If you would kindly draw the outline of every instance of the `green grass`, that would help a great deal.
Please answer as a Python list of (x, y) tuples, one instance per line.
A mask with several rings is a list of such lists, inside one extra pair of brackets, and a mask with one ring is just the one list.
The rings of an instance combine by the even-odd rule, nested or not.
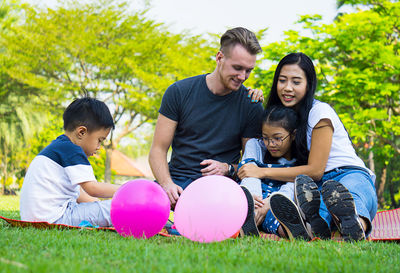
[[(20, 228), (10, 227), (6, 222), (0, 221), (0, 272), (186, 272), (398, 272), (400, 265), (400, 244), (394, 243), (361, 242), (355, 243), (340, 243), (332, 241), (323, 241), (311, 242), (297, 241), (293, 242), (283, 241), (278, 242), (252, 238), (231, 239), (218, 243), (204, 244), (193, 242), (181, 237), (170, 238), (160, 237), (154, 237), (146, 240), (120, 237), (117, 233), (100, 231), (78, 230), (41, 230), (30, 228)], [(12, 218), (19, 218), (19, 197), (0, 196), (0, 215)]]

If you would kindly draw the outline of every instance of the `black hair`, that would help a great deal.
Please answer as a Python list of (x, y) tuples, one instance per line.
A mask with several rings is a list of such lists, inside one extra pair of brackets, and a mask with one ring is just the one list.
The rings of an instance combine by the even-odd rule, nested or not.
[(283, 105), (277, 94), (277, 85), (282, 67), (285, 65), (297, 64), (305, 73), (307, 81), (307, 87), (305, 95), (301, 101), (293, 108), (297, 112), (299, 121), (295, 139), (297, 158), (296, 164), (303, 165), (307, 164), (309, 152), (307, 148), (307, 143), (306, 138), (308, 123), (308, 116), (312, 106), (317, 85), (317, 81), (315, 69), (312, 61), (308, 56), (300, 52), (298, 53), (291, 53), (284, 57), (279, 63), (275, 71), (273, 82), (267, 101), (266, 108), (276, 105)]
[[(288, 131), (290, 135), (293, 135), (298, 127), (298, 116), (295, 110), (280, 105), (276, 105), (265, 109), (263, 117), (262, 125), (266, 124), (274, 126), (281, 127)], [(272, 163), (277, 160), (270, 154), (268, 150), (267, 150), (264, 158), (264, 162), (268, 163)], [(291, 153), (292, 157), (297, 159), (296, 139), (291, 144)], [(297, 160), (296, 161), (296, 165), (298, 165)]]
[(67, 107), (63, 114), (64, 126), (64, 131), (72, 131), (80, 126), (85, 126), (89, 132), (92, 132), (101, 129), (115, 128), (114, 122), (108, 107), (105, 103), (94, 98), (86, 97), (76, 99)]

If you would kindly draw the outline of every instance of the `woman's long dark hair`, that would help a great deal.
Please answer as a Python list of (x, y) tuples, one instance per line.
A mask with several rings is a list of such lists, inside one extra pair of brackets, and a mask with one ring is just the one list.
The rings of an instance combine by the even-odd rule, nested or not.
[(295, 138), (296, 148), (293, 152), (295, 151), (298, 166), (307, 164), (309, 152), (307, 148), (307, 138), (308, 116), (312, 106), (315, 92), (317, 84), (317, 80), (315, 70), (313, 63), (309, 57), (303, 53), (292, 53), (284, 57), (279, 63), (275, 71), (272, 87), (267, 100), (266, 109), (276, 105), (283, 106), (283, 105), (277, 94), (277, 85), (281, 70), (284, 65), (297, 64), (305, 73), (307, 81), (307, 89), (304, 98), (294, 108), (298, 115), (299, 120)]
[[(262, 124), (265, 124), (284, 128), (291, 136), (294, 134), (298, 126), (298, 116), (295, 110), (282, 106), (276, 105), (265, 109), (263, 116), (263, 120)], [(267, 149), (264, 159), (264, 163), (276, 163), (276, 158), (272, 157), (272, 156)], [(297, 158), (296, 139), (291, 144), (291, 154), (292, 158)], [(297, 160), (296, 161), (296, 165), (298, 165)]]

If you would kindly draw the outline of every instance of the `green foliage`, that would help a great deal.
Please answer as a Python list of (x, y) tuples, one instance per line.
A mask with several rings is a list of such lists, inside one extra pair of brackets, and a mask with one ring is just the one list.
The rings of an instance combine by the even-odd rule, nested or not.
[[(18, 168), (19, 171), (15, 174), (18, 179), (23, 179), (30, 164), (34, 157), (60, 135), (63, 134), (63, 128), (62, 117), (60, 113), (51, 117), (38, 132), (37, 132), (25, 143), (24, 147), (20, 153), (16, 153), (16, 159), (18, 159), (14, 163)], [(20, 182), (21, 187), (23, 182)]]
[[(146, 18), (146, 12), (129, 12), (129, 4), (116, 1), (103, 1), (84, 4), (74, 1), (67, 1), (65, 5), (54, 10), (50, 9), (45, 10), (26, 8), (25, 23), (13, 26), (12, 33), (5, 38), (4, 45), (8, 49), (9, 75), (27, 84), (48, 92), (52, 92), (52, 97), (70, 98), (82, 95), (82, 90), (92, 96), (101, 98), (112, 107), (114, 119), (122, 128), (122, 135), (126, 135), (146, 120), (155, 118), (162, 95), (167, 86), (178, 79), (209, 71), (211, 62), (211, 48), (204, 38), (170, 33), (164, 26)], [(116, 136), (117, 141), (122, 136)]]
[(10, 66), (10, 62), (7, 57), (7, 47), (4, 42), (4, 38), (12, 32), (12, 26), (21, 23), (20, 17), (24, 5), (19, 5), (17, 1), (2, 1), (0, 8), (0, 111), (0, 170), (2, 177), (3, 185), (7, 186), (14, 182), (20, 183), (20, 176), (21, 170), (19, 166), (21, 163), (22, 152), (26, 147), (27, 142), (40, 127), (42, 123), (46, 120), (47, 115), (42, 113), (44, 111), (43, 106), (46, 102), (43, 98), (40, 90), (30, 86), (12, 77), (7, 73)]
[[(96, 177), (97, 181), (102, 182), (104, 181), (105, 167), (106, 154), (106, 150), (102, 147), (95, 155), (88, 158), (91, 165), (93, 169), (95, 177)], [(113, 170), (111, 170), (111, 183), (114, 183), (116, 172)]]
[[(22, 182), (30, 163), (37, 154), (38, 154), (55, 139), (60, 135), (64, 133), (63, 126), (62, 114), (60, 110), (59, 115), (53, 116), (51, 120), (44, 126), (42, 130), (37, 133), (26, 143), (26, 148), (22, 152), (17, 154), (18, 156), (18, 161), (21, 164), (17, 167), (20, 171), (15, 175), (18, 179), (20, 186), (22, 186)], [(89, 157), (89, 161), (92, 165), (95, 176), (98, 181), (104, 181), (104, 174), (106, 153), (104, 148), (101, 148), (95, 156)], [(114, 179), (116, 173), (112, 173), (112, 182)]]
[[(23, 89), (18, 89), (20, 86), (11, 80), (10, 82), (0, 82), (0, 90), (6, 90), (1, 98), (2, 103), (0, 105), (0, 161), (0, 170), (4, 187), (8, 186), (14, 182), (14, 178), (18, 178), (18, 172), (20, 172), (19, 165), (24, 154), (22, 152), (27, 145), (26, 144), (38, 129), (43, 122), (46, 116), (38, 112), (39, 107), (36, 106), (33, 99), (31, 102), (28, 101), (30, 96), (19, 96), (17, 93)], [(13, 92), (8, 87), (13, 85), (15, 92)]]
[[(104, 100), (110, 107), (117, 129), (113, 133), (111, 141), (107, 144), (108, 148), (116, 148), (123, 137), (133, 134), (134, 130), (146, 122), (155, 118), (163, 93), (169, 84), (179, 79), (211, 71), (213, 50), (210, 43), (203, 37), (184, 34), (171, 34), (165, 26), (146, 18), (146, 11), (133, 11), (126, 1), (93, 1), (89, 3), (70, 0), (64, 2), (54, 9), (43, 9), (15, 3), (10, 1), (0, 7), (0, 26), (3, 30), (0, 36), (0, 97), (0, 111), (8, 107), (6, 99), (10, 94), (19, 99), (23, 99), (31, 107), (36, 107), (35, 112), (40, 117), (46, 116), (45, 112), (58, 115), (58, 109), (64, 108), (66, 103), (79, 96), (88, 95)], [(7, 120), (7, 126), (14, 126), (12, 121)], [(11, 159), (14, 165), (20, 164)], [(29, 108), (28, 114), (34, 112)], [(0, 136), (4, 136), (2, 128)], [(11, 134), (8, 139), (15, 138)]]
[(93, 156), (89, 157), (90, 164), (91, 164), (96, 178), (98, 181), (102, 181), (104, 180), (105, 166), (106, 152), (104, 148), (102, 148)]

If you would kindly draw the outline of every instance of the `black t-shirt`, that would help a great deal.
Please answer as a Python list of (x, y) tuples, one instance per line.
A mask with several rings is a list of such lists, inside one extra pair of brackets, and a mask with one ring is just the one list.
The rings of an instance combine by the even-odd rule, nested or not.
[(261, 102), (251, 104), (247, 89), (242, 85), (239, 90), (224, 96), (214, 95), (208, 88), (206, 82), (206, 75), (200, 75), (179, 81), (169, 86), (163, 97), (159, 113), (170, 119), (178, 122), (172, 144), (172, 155), (169, 164), (169, 169), (172, 177), (184, 177), (196, 179), (201, 176), (200, 170), (205, 167), (200, 165), (200, 162), (206, 159), (213, 159), (222, 162), (237, 164), (240, 158), (240, 153), (242, 145), (241, 139), (256, 137), (261, 131), (261, 124), (263, 109)]

